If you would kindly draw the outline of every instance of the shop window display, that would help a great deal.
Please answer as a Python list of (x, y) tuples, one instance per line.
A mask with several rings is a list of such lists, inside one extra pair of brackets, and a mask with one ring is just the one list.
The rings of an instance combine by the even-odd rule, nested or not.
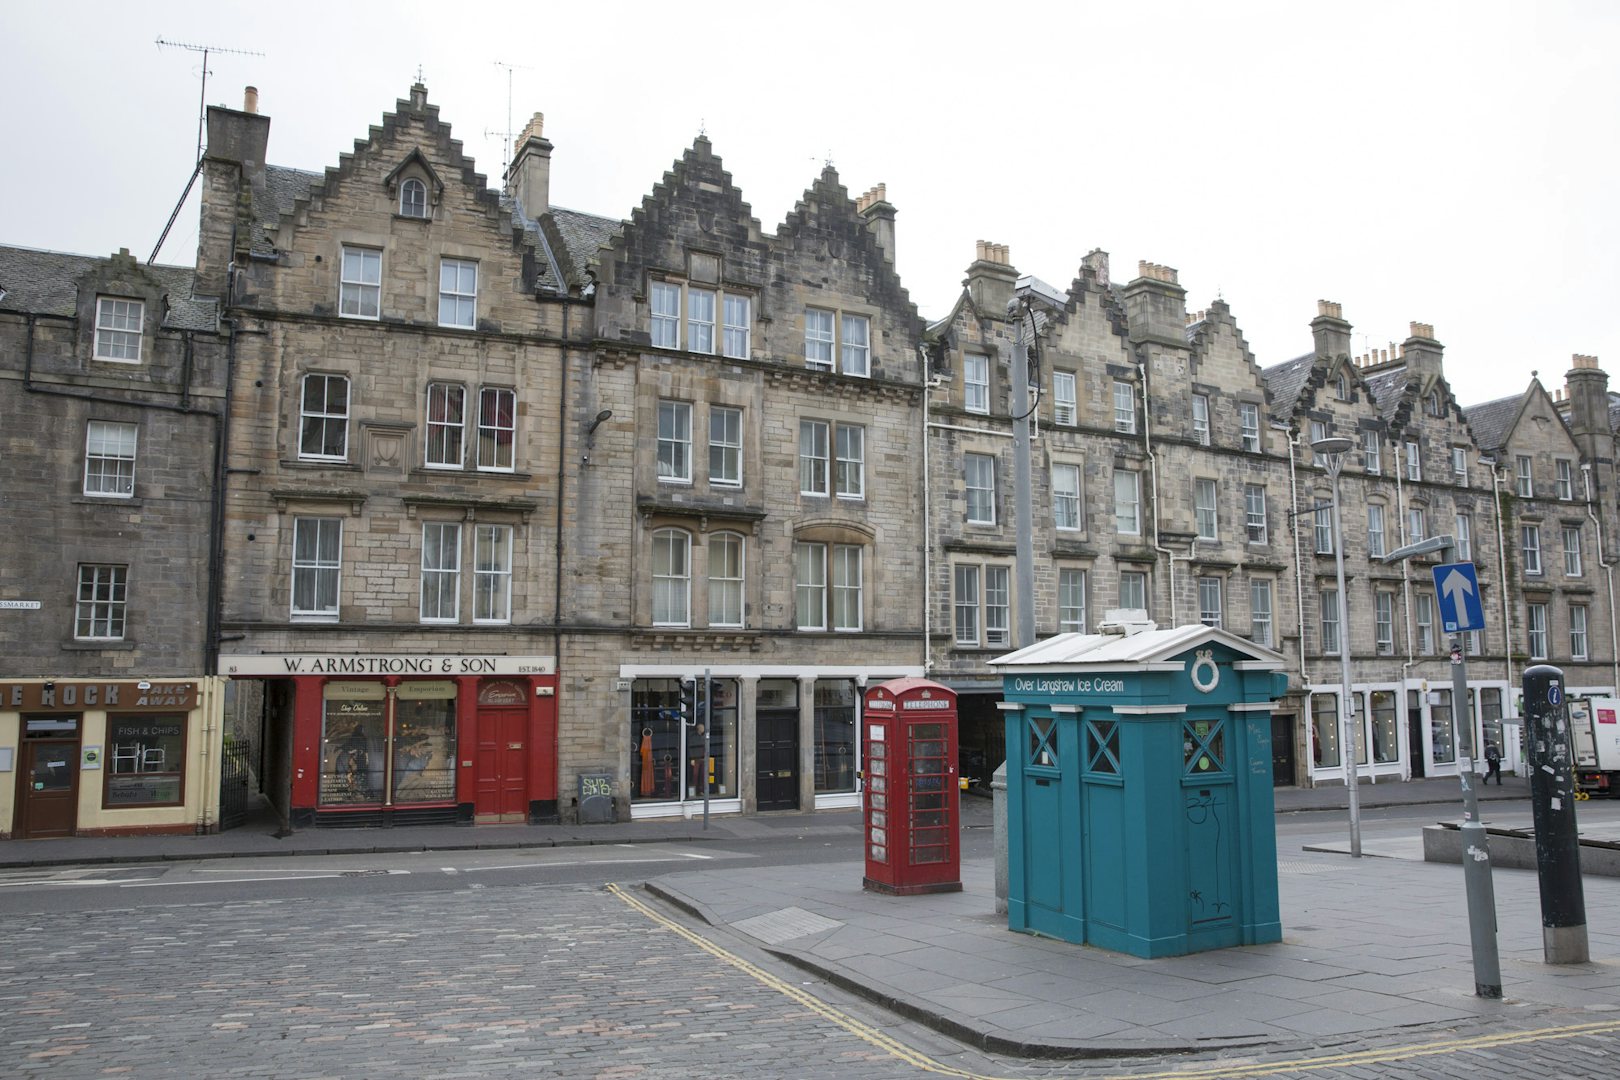
[(109, 719), (108, 738), (111, 750), (106, 779), (104, 805), (108, 807), (178, 805), (183, 801), (186, 717), (167, 716), (113, 717)]
[(855, 792), (858, 700), (854, 680), (823, 680), (816, 681), (814, 688), (815, 791), (819, 793)]
[(438, 802), (454, 800), (455, 794), (455, 685), (447, 683), (403, 683), (397, 692), (392, 758), (393, 802)]
[(406, 683), (398, 688), (393, 701), (380, 683), (331, 684), (327, 688), (324, 708), (319, 803), (324, 806), (441, 802), (455, 798), (455, 684), (447, 682)]
[[(695, 725), (685, 726), (679, 712), (679, 679), (637, 679), (632, 692), (631, 741), (631, 802), (667, 802), (703, 798), (703, 734)], [(712, 679), (711, 725), (708, 769), (711, 799), (736, 797), (736, 744), (738, 685), (735, 679)]]

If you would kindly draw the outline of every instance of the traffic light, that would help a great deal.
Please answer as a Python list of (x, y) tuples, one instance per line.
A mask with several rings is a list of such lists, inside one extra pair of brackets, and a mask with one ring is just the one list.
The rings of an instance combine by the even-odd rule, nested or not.
[(686, 725), (692, 725), (698, 722), (699, 717), (697, 681), (690, 677), (683, 677), (679, 684), (679, 711), (681, 719)]

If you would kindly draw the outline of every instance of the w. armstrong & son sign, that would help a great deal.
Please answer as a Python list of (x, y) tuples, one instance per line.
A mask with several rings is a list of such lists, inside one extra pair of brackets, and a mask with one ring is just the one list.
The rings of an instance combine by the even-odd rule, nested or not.
[(441, 654), (281, 654), (220, 656), (220, 674), (230, 676), (367, 675), (550, 675), (555, 673), (554, 657), (529, 656)]

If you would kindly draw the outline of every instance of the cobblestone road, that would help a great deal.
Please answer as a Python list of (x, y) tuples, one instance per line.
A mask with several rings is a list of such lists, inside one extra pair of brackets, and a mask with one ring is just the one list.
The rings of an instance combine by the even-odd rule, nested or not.
[[(0, 1075), (67, 1077), (567, 1077), (635, 1080), (682, 1077), (1150, 1077), (1557, 1077), (1561, 1080), (1620, 1075), (1614, 1015), (1573, 1014), (1534, 1023), (1572, 1029), (1556, 1039), (1512, 1032), (1432, 1032), (1402, 1040), (1402, 1047), (1431, 1046), (1381, 1061), (1375, 1044), (1262, 1053), (1257, 1056), (1127, 1062), (1029, 1062), (991, 1058), (839, 995), (775, 965), (753, 966), (723, 941), (716, 946), (669, 915), (598, 886), (522, 886), (400, 896), (176, 905), (82, 914), (13, 916), (0, 931)], [(1574, 1030), (1607, 1019), (1606, 1031)]]

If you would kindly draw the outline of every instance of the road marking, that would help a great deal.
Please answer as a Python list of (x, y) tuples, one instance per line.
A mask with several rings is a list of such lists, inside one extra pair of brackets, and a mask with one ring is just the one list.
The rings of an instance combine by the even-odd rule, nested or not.
[[(254, 878), (240, 878), (164, 881), (153, 881), (120, 883), (120, 887), (165, 887), (188, 886), (192, 887), (236, 883), (246, 883), (265, 884), (267, 879), (260, 877)], [(341, 873), (316, 873), (312, 874), (294, 874), (272, 880), (279, 881), (291, 881), (324, 879), (342, 877)]]
[[(1489, 1048), (1620, 1032), (1620, 1020), (1492, 1034), (1274, 1062), (1180, 1068), (1168, 1071), (1127, 1073), (1093, 1080), (1232, 1080), (1400, 1061)], [(909, 1047), (843, 1011), (786, 982), (659, 913), (615, 883), (607, 883), (606, 890), (645, 917), (734, 968), (786, 996), (866, 1042), (923, 1071), (968, 1080), (1008, 1080), (949, 1067)]]

